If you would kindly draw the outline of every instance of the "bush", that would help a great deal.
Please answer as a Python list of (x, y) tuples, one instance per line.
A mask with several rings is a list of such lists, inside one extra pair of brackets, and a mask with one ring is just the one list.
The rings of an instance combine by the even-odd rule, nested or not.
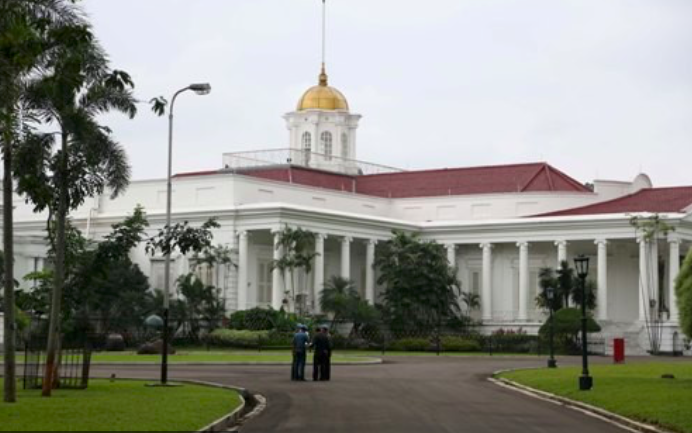
[[(554, 313), (554, 334), (556, 349), (559, 353), (578, 354), (580, 350), (579, 336), (581, 331), (581, 311), (576, 308), (564, 308)], [(590, 315), (587, 319), (587, 333), (601, 332), (601, 327)], [(543, 340), (547, 342), (550, 330), (549, 317), (539, 330), (539, 334)]]
[(114, 333), (108, 335), (105, 342), (105, 350), (113, 352), (124, 351), (126, 347), (125, 342), (123, 335)]
[(269, 331), (232, 330), (218, 329), (207, 335), (205, 342), (211, 346), (235, 348), (258, 348), (262, 342), (269, 341)]
[(401, 338), (403, 339), (396, 340), (389, 345), (388, 349), (395, 351), (426, 351), (430, 349), (431, 345), (429, 340), (425, 338)]
[(441, 348), (443, 351), (452, 352), (472, 352), (481, 351), (482, 347), (479, 341), (474, 339), (460, 337), (454, 336), (443, 336), (440, 340)]
[(281, 313), (275, 310), (258, 307), (248, 310), (237, 311), (230, 316), (229, 323), (229, 328), (239, 330), (269, 330), (274, 329), (277, 321), (277, 316)]

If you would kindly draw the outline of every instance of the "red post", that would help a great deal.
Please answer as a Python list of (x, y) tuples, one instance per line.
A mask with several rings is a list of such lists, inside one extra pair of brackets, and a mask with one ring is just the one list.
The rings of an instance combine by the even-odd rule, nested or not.
[(613, 341), (613, 357), (614, 363), (624, 363), (625, 359), (625, 343), (624, 338), (615, 338)]

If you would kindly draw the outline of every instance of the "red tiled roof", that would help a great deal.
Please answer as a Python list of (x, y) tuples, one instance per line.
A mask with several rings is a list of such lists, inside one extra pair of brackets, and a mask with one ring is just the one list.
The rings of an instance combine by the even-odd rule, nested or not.
[(363, 194), (394, 198), (501, 193), (532, 192), (544, 191), (549, 192), (559, 191), (568, 192), (592, 192), (576, 180), (545, 163), (528, 163), (523, 164), (459, 168), (391, 173), (362, 176), (358, 177), (356, 191)]
[(686, 208), (692, 204), (692, 186), (685, 186), (683, 187), (649, 188), (641, 190), (632, 194), (611, 200), (581, 207), (538, 215), (535, 216), (565, 216), (582, 215), (605, 214), (628, 213), (644, 212), (661, 213), (674, 213), (681, 212)]
[[(240, 173), (248, 176), (328, 189), (353, 192), (373, 196), (397, 198), (525, 192), (592, 192), (582, 184), (546, 163), (529, 163), (523, 164), (413, 171), (354, 176), (302, 167), (279, 166), (244, 170)], [(225, 171), (211, 171), (179, 174), (175, 177), (199, 176), (220, 173)]]

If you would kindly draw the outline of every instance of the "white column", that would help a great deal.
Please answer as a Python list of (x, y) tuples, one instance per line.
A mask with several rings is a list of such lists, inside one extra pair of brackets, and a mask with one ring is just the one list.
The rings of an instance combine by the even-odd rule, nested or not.
[(643, 238), (638, 238), (637, 241), (639, 244), (639, 320), (642, 321), (646, 320), (649, 306), (648, 296), (649, 286), (649, 277), (647, 261), (647, 253), (649, 242)]
[(316, 252), (314, 267), (314, 309), (316, 313), (321, 313), (320, 298), (324, 286), (324, 242), (326, 235), (318, 232), (315, 237), (315, 254)]
[(238, 283), (237, 306), (238, 310), (244, 310), (247, 308), (248, 282), (248, 233), (244, 231), (239, 232), (238, 261)]
[(447, 252), (447, 258), (450, 266), (455, 267), (456, 265), (456, 245), (454, 244), (445, 244), (445, 245)]
[(608, 297), (608, 281), (607, 277), (608, 273), (607, 268), (607, 240), (603, 239), (599, 239), (594, 242), (597, 246), (597, 260), (598, 264), (597, 275), (597, 301), (598, 319), (604, 321), (608, 320), (608, 307), (607, 303)]
[[(280, 269), (275, 267), (272, 272), (272, 306), (275, 310), (279, 310), (283, 306), (284, 292), (283, 282)], [(274, 239), (274, 243), (273, 258), (275, 262), (281, 259), (283, 255), (283, 247), (279, 245), (281, 235), (280, 231), (272, 231)]]
[(557, 247), (557, 264), (556, 268), (559, 268), (561, 264), (563, 261), (567, 261), (567, 241), (563, 240), (559, 240), (554, 242)]
[(488, 243), (484, 243), (479, 245), (482, 250), (482, 296), (481, 300), (482, 312), (482, 321), (492, 321), (492, 244)]
[(656, 314), (657, 319), (661, 300), (659, 296), (659, 265), (658, 267), (659, 259), (658, 239), (653, 239), (650, 243), (650, 252), (649, 267), (651, 274), (650, 283), (652, 284), (651, 291), (651, 295), (655, 302), (655, 308), (652, 309), (653, 313), (651, 314)]
[(680, 270), (680, 239), (672, 234), (668, 236), (669, 248), (669, 312), (670, 310), (669, 319), (672, 322), (676, 322), (679, 320), (677, 303), (677, 298), (675, 290), (675, 283)]
[(529, 245), (528, 242), (518, 242), (516, 247), (519, 247), (519, 305), (518, 320), (525, 321), (528, 319), (527, 309), (529, 300), (529, 260), (528, 249)]
[(353, 238), (349, 237), (343, 237), (341, 243), (341, 277), (346, 279), (350, 279), (350, 244)]
[(375, 295), (374, 291), (375, 287), (375, 272), (374, 268), (375, 256), (375, 248), (377, 240), (372, 239), (367, 242), (366, 257), (366, 272), (365, 293), (365, 297), (367, 301), (371, 304), (375, 304)]

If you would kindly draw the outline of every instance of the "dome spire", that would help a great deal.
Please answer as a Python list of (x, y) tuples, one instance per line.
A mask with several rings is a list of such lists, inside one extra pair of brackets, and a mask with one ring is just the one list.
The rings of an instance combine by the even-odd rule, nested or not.
[(328, 85), (328, 77), (326, 73), (326, 68), (324, 63), (322, 63), (321, 72), (319, 76), (319, 85), (323, 87), (327, 87)]
[(322, 0), (323, 5), (322, 12), (322, 61), (321, 72), (319, 76), (319, 85), (323, 87), (328, 86), (328, 77), (326, 73), (326, 0)]

